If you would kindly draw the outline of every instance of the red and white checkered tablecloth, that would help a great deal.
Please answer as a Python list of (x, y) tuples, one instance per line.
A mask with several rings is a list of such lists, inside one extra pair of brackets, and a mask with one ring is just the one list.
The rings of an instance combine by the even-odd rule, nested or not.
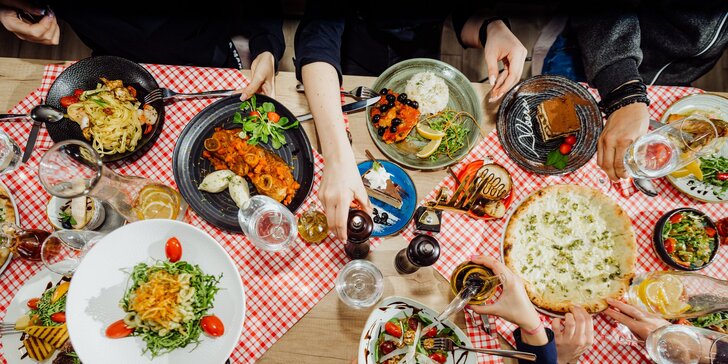
[[(641, 272), (670, 269), (653, 252), (651, 238), (654, 226), (661, 215), (670, 210), (680, 207), (695, 207), (715, 219), (728, 216), (728, 204), (709, 204), (693, 200), (678, 191), (663, 179), (654, 181), (660, 195), (652, 199), (639, 192), (629, 183), (624, 182), (612, 185), (605, 174), (596, 164), (596, 157), (578, 171), (562, 176), (546, 176), (533, 174), (522, 169), (510, 160), (501, 146), (494, 130), (472, 150), (466, 158), (453, 168), (456, 174), (467, 163), (488, 157), (507, 168), (512, 174), (514, 185), (514, 203), (509, 210), (516, 208), (517, 204), (533, 192), (546, 186), (558, 184), (575, 184), (597, 188), (614, 199), (630, 215), (637, 238), (638, 249), (636, 271)], [(433, 267), (448, 280), (453, 269), (473, 255), (488, 255), (500, 258), (500, 248), (505, 219), (490, 221), (476, 220), (460, 214), (444, 213), (442, 219), (442, 231), (435, 235), (441, 246), (440, 260)], [(649, 357), (641, 347), (619, 345), (616, 338), (620, 336), (616, 324), (604, 315), (596, 315), (595, 320), (595, 345), (582, 356), (580, 363), (650, 363)], [(654, 86), (647, 89), (651, 101), (650, 114), (652, 118), (659, 119), (669, 105), (685, 95), (703, 92), (696, 88)], [(465, 314), (468, 333), (475, 347), (499, 348), (496, 332), (490, 337), (481, 328), (481, 321), (477, 314), (473, 323), (470, 315)], [(728, 278), (728, 249), (722, 248), (712, 265), (701, 271), (701, 273), (723, 279)], [(512, 344), (514, 343), (512, 333), (516, 326), (499, 318), (492, 318), (494, 328)], [(453, 189), (455, 182), (449, 175), (431, 192), (426, 196), (425, 200), (434, 199), (440, 187), (445, 186)], [(479, 354), (479, 363), (503, 363), (501, 358)], [(414, 224), (410, 224), (402, 235), (409, 240), (415, 235)], [(550, 320), (547, 316), (541, 316), (548, 326)], [(589, 91), (597, 98), (595, 89)]]
[[(259, 250), (242, 235), (224, 232), (207, 223), (190, 210), (185, 220), (211, 234), (227, 251), (238, 266), (246, 292), (246, 313), (243, 336), (231, 356), (232, 363), (253, 363), (333, 288), (336, 273), (348, 260), (343, 250), (343, 244), (330, 237), (320, 245), (308, 245), (300, 241), (292, 250), (284, 253), (270, 253)], [(214, 99), (189, 99), (165, 103), (165, 123), (162, 133), (153, 148), (138, 160), (130, 163), (120, 162), (108, 165), (119, 173), (147, 177), (175, 186), (172, 169), (172, 156), (176, 141), (186, 124)], [(9, 187), (17, 202), (22, 227), (52, 230), (46, 218), (45, 206), (50, 197), (41, 186), (37, 177), (38, 164), (43, 152), (53, 144), (45, 129), (41, 128), (31, 160), (14, 172), (0, 176), (0, 180)], [(180, 92), (193, 92), (218, 89), (240, 89), (249, 83), (238, 70), (158, 65), (144, 65), (152, 74), (160, 85)], [(11, 300), (19, 288), (43, 267), (39, 264), (14, 259), (0, 278), (0, 317), (4, 315)], [(54, 80), (65, 67), (58, 65), (48, 65), (45, 70), (41, 87), (29, 95), (9, 112), (26, 113), (41, 102)], [(31, 127), (31, 122), (2, 123), (2, 129), (24, 147)], [(323, 157), (314, 150), (315, 174), (312, 191), (318, 191), (322, 175)], [(299, 210), (304, 212), (312, 206), (322, 207), (315, 193), (311, 193)], [(372, 245), (376, 246), (381, 239), (372, 239)]]

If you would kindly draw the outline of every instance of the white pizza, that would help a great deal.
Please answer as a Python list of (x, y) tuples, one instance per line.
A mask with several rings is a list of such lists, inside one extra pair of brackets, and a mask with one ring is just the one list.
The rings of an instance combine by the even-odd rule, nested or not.
[(556, 185), (539, 190), (526, 199), (513, 214), (506, 228), (503, 250), (504, 263), (524, 280), (528, 295), (535, 305), (551, 312), (560, 313), (569, 312), (571, 306), (578, 304), (591, 313), (602, 311), (607, 307), (606, 298), (619, 298), (627, 289), (634, 274), (636, 242), (630, 219), (624, 211), (610, 198), (599, 191), (586, 187), (570, 185)]

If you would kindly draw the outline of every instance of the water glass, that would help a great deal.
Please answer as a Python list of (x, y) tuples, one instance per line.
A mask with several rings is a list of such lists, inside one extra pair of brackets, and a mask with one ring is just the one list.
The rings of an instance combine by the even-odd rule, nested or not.
[(8, 134), (1, 130), (0, 131), (0, 174), (9, 172), (15, 169), (22, 164), (21, 159), (22, 154), (19, 145)]
[(349, 262), (340, 270), (336, 278), (335, 283), (336, 291), (341, 301), (353, 308), (363, 308), (370, 307), (379, 301), (383, 293), (383, 276), (381, 272), (375, 265), (370, 262), (365, 260), (357, 259)]
[(41, 249), (41, 258), (43, 263), (47, 268), (55, 273), (66, 276), (71, 276), (89, 250), (102, 238), (107, 234), (104, 233), (86, 230), (58, 230), (51, 234), (43, 243)]
[(289, 249), (296, 240), (297, 226), (295, 218), (292, 212), (287, 207), (267, 196), (261, 195), (257, 195), (244, 202), (238, 213), (238, 222), (243, 231), (250, 241), (257, 247), (266, 251), (276, 252)]
[(658, 364), (696, 364), (700, 363), (723, 364), (728, 363), (728, 335), (702, 328), (684, 325), (666, 325), (650, 333), (646, 341), (646, 348), (650, 358)]

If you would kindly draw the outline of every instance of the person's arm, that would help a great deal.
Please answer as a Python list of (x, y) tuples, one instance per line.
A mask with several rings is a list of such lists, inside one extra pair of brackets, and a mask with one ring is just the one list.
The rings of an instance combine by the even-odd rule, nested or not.
[[(608, 175), (611, 180), (628, 177), (623, 161), (627, 148), (638, 138), (647, 132), (649, 123), (647, 108), (649, 102), (638, 68), (643, 56), (640, 46), (641, 36), (639, 20), (634, 9), (609, 3), (610, 8), (580, 12), (571, 18), (570, 23), (578, 42), (587, 79), (591, 86), (597, 88), (602, 99), (600, 106), (607, 116), (607, 122), (598, 142), (597, 163)], [(621, 12), (609, 9), (623, 9)]]
[[(15, 34), (18, 38), (23, 40), (46, 45), (58, 45), (60, 36), (60, 30), (54, 12), (39, 8), (27, 1), (19, 0), (0, 0), (0, 21), (7, 30)], [(35, 16), (42, 16), (42, 19), (36, 23), (31, 23), (23, 19), (18, 16), (18, 10), (26, 12)]]
[(251, 67), (251, 77), (250, 84), (241, 93), (241, 100), (247, 99), (255, 93), (259, 92), (275, 98), (275, 74), (285, 49), (285, 42), (282, 29), (283, 25), (282, 12), (280, 1), (266, 0), (264, 9), (257, 9), (256, 13), (265, 14), (264, 18), (246, 19), (245, 25), (252, 62)]
[(367, 212), (371, 213), (372, 208), (359, 174), (353, 151), (347, 138), (340, 100), (340, 86), (342, 78), (340, 63), (341, 38), (344, 27), (343, 17), (329, 9), (321, 8), (319, 3), (311, 2), (307, 6), (307, 13), (297, 30), (295, 44), (297, 77), (304, 83), (309, 107), (314, 119), (325, 162), (322, 181), (319, 190), (319, 198), (322, 202), (329, 227), (342, 241), (347, 238), (346, 227), (350, 205), (355, 199)]
[(554, 319), (552, 323), (557, 354), (558, 364), (576, 364), (583, 353), (587, 351), (593, 344), (593, 321), (591, 315), (583, 308), (579, 306), (575, 306), (571, 308), (571, 312), (566, 314), (563, 320), (558, 318)]

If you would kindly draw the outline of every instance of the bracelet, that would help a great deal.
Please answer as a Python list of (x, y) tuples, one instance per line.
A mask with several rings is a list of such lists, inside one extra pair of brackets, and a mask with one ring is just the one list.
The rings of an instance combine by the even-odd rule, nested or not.
[(632, 80), (624, 83), (608, 93), (598, 104), (600, 109), (608, 116), (618, 109), (631, 103), (642, 102), (649, 106), (649, 99), (647, 98), (646, 85), (640, 80)]
[(639, 94), (637, 95), (631, 95), (624, 98), (614, 103), (604, 110), (607, 118), (614, 112), (619, 109), (630, 104), (637, 103), (643, 103), (648, 106), (650, 105), (650, 102), (646, 95)]
[(492, 17), (485, 19), (479, 30), (479, 41), (481, 46), (484, 48), (487, 40), (487, 28), (489, 24), (495, 21), (500, 20), (504, 22), (506, 26), (510, 29), (510, 24), (508, 20), (506, 18), (495, 16), (496, 17)]
[(522, 327), (521, 326), (521, 331), (527, 334), (532, 336), (537, 334), (539, 330), (543, 328), (544, 327), (543, 323), (544, 322), (539, 319), (539, 325), (535, 328), (531, 330), (528, 330)]

